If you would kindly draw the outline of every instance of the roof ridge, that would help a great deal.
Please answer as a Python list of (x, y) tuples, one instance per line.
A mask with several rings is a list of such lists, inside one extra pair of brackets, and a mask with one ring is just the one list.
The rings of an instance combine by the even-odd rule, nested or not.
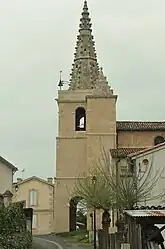
[(14, 172), (18, 171), (18, 168), (16, 167), (6, 159), (4, 157), (0, 156), (0, 162), (2, 163), (13, 170)]
[(116, 124), (117, 130), (122, 131), (165, 131), (165, 121), (117, 121)]
[(37, 176), (32, 176), (30, 177), (29, 177), (25, 179), (24, 179), (21, 181), (16, 183), (16, 184), (20, 184), (19, 185), (28, 181), (35, 179), (39, 181), (44, 182), (46, 184), (54, 186), (54, 184), (49, 182), (46, 180)]
[(134, 153), (129, 154), (128, 157), (131, 157), (142, 154), (143, 153), (148, 152), (152, 150), (160, 147), (165, 146), (165, 142), (158, 144), (149, 148), (144, 149), (141, 151)]

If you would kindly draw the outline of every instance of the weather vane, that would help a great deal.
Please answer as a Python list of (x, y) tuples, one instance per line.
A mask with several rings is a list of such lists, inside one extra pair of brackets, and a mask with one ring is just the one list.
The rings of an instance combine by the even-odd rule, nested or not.
[(63, 86), (65, 84), (69, 85), (71, 83), (68, 81), (63, 81), (62, 78), (62, 69), (60, 72), (60, 78), (58, 86), (60, 89), (61, 91)]
[(23, 169), (21, 170), (22, 176), (22, 180), (24, 176), (25, 169)]

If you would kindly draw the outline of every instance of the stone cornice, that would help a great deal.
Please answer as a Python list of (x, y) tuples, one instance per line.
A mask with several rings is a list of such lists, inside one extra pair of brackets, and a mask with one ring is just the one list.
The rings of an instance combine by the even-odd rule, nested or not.
[(87, 137), (85, 136), (60, 136), (56, 137), (56, 139), (87, 139)]
[(78, 99), (74, 100), (68, 99), (60, 99), (56, 98), (54, 99), (58, 102), (56, 103), (86, 103), (87, 99), (115, 99), (117, 102), (117, 97), (119, 96), (115, 95), (106, 95), (108, 96), (100, 95), (87, 95), (86, 94), (85, 99)]
[(55, 181), (58, 180), (56, 181), (61, 180), (71, 180), (84, 179), (87, 177), (83, 176), (85, 177), (79, 176), (75, 176), (77, 177), (55, 177), (54, 179)]
[(116, 135), (116, 132), (112, 132), (108, 133), (86, 133), (87, 136), (107, 136)]
[(112, 98), (117, 100), (117, 97), (119, 96), (115, 95), (109, 95), (105, 96), (100, 94), (101, 95), (97, 94), (99, 95), (88, 95), (87, 94), (86, 99), (100, 99), (98, 98), (103, 99)]
[(63, 99), (59, 100), (58, 98), (54, 99), (58, 102), (56, 103), (75, 103), (79, 104), (82, 103), (86, 103), (86, 100), (81, 100), (83, 99), (79, 100), (65, 100), (67, 99), (61, 100)]
[(55, 138), (57, 139), (87, 139), (89, 135), (90, 136), (109, 136), (116, 135), (116, 132), (113, 133), (113, 132), (109, 133), (85, 133), (84, 136), (78, 136), (80, 135), (74, 136), (59, 136)]

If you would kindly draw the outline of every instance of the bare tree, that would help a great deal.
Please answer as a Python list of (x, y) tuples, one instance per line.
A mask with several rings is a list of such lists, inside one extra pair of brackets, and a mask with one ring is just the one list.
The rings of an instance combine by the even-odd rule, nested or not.
[[(153, 190), (158, 182), (160, 177), (164, 171), (165, 167), (153, 173), (153, 157), (149, 168), (146, 172), (142, 174), (139, 169), (135, 169), (131, 177), (121, 177), (116, 175), (116, 171), (111, 162), (110, 155), (106, 151), (104, 146), (102, 144), (101, 149), (101, 156), (94, 165), (92, 169), (85, 173), (76, 182), (74, 191), (76, 195), (80, 196), (84, 199), (85, 205), (89, 208), (93, 208), (107, 210), (114, 208), (122, 210), (123, 209), (132, 209), (137, 203), (141, 203), (146, 201), (150, 201), (162, 198), (164, 192), (153, 194)], [(95, 176), (95, 184), (93, 184), (92, 179), (93, 176)]]
[[(77, 196), (81, 196), (83, 200), (82, 201), (83, 205), (87, 207), (89, 209), (94, 209), (92, 208), (99, 209), (108, 210), (114, 205), (113, 200), (114, 202), (114, 198), (112, 196), (111, 186), (103, 179), (104, 175), (99, 172), (97, 168), (93, 168), (91, 172), (91, 169), (88, 173), (84, 174), (86, 173), (83, 174), (84, 177), (81, 176), (77, 181), (75, 185), (74, 192)], [(96, 181), (93, 184), (92, 177), (95, 176)]]

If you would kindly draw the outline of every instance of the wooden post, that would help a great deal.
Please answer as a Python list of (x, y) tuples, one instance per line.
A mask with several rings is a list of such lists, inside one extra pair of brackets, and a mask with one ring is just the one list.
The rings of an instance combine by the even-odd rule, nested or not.
[(109, 244), (109, 233), (110, 221), (111, 221), (109, 212), (106, 210), (103, 212), (102, 219), (102, 227), (105, 235), (105, 239), (106, 249), (109, 249), (110, 245)]
[(115, 249), (115, 234), (113, 233), (114, 234), (109, 234), (109, 249)]
[(121, 248), (121, 244), (123, 241), (123, 233), (119, 232), (116, 232), (115, 235), (115, 249), (120, 249)]

